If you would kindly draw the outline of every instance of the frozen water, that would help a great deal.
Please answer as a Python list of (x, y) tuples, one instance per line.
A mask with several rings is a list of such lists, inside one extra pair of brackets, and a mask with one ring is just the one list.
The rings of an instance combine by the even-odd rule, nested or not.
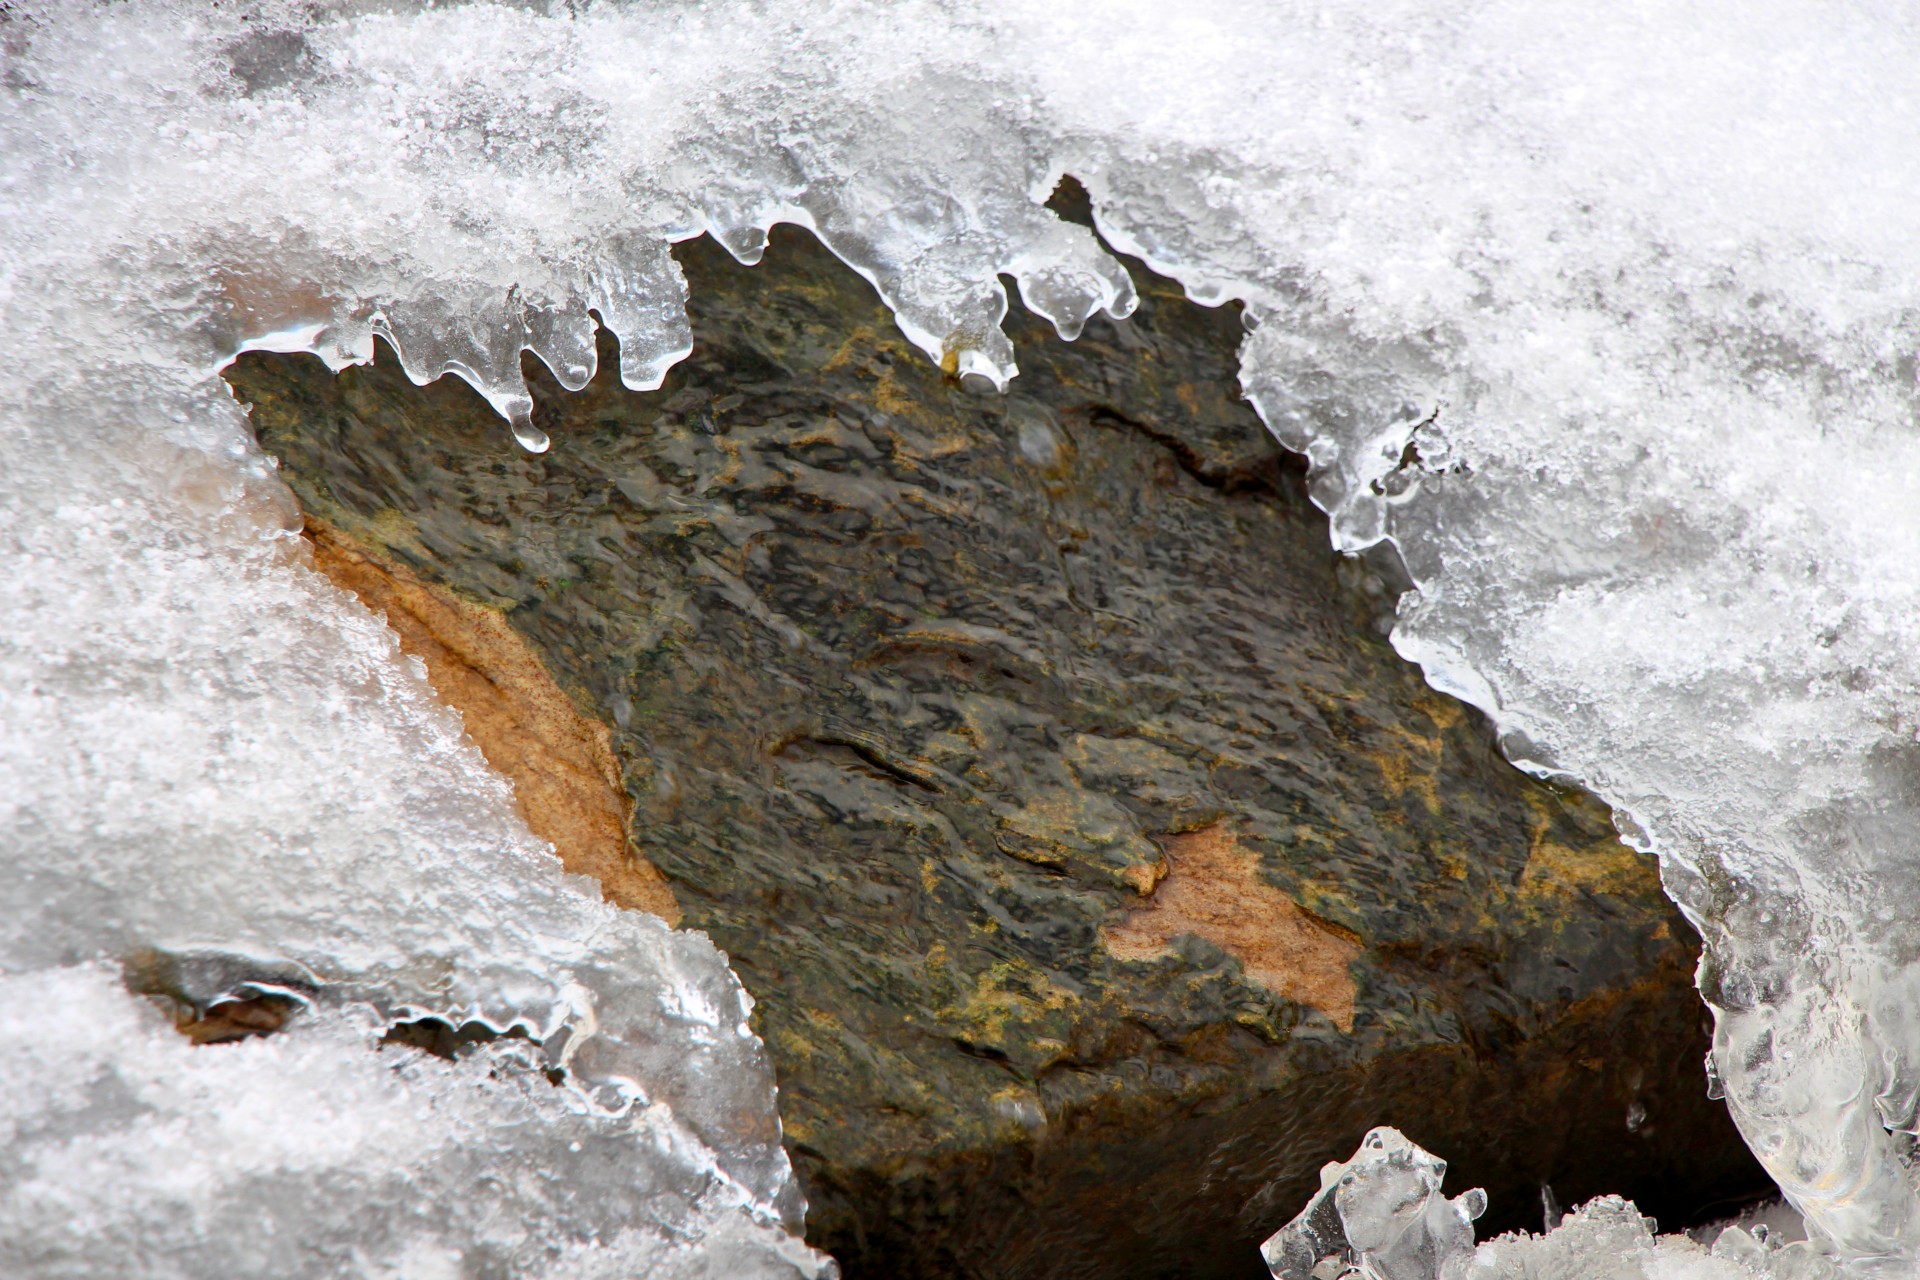
[[(182, 1276), (816, 1275), (820, 1262), (792, 1239), (800, 1208), (779, 1139), (770, 1068), (746, 1024), (748, 1001), (710, 942), (603, 904), (519, 825), (506, 792), (383, 626), (304, 564), (268, 475), (240, 453), (241, 413), (224, 394), (156, 385), (111, 362), (89, 365), (101, 382), (9, 369), (10, 414), (0, 470), (0, 865), (0, 1273), (12, 1277)], [(130, 986), (197, 1008), (267, 989), (301, 1006), (283, 1032), (243, 1044), (194, 1046)], [(378, 1041), (393, 1021), (426, 1017), (520, 1031), (447, 1062)], [(228, 430), (224, 453), (168, 438)]]
[(1438, 1280), (1474, 1253), (1473, 1222), (1486, 1208), (1485, 1194), (1477, 1188), (1449, 1201), (1440, 1194), (1447, 1164), (1388, 1127), (1371, 1130), (1351, 1161), (1329, 1163), (1321, 1170), (1321, 1189), (1301, 1214), (1266, 1243), (1262, 1255), (1278, 1280), (1321, 1280), (1325, 1270), (1356, 1270), (1373, 1280)]
[(1472, 1222), (1485, 1208), (1485, 1195), (1475, 1188), (1449, 1200), (1440, 1194), (1447, 1164), (1388, 1127), (1371, 1131), (1351, 1160), (1326, 1164), (1321, 1173), (1322, 1188), (1300, 1215), (1265, 1243), (1262, 1254), (1276, 1280), (1834, 1280), (1839, 1273), (1830, 1254), (1796, 1239), (1772, 1238), (1764, 1226), (1729, 1225), (1708, 1245), (1684, 1235), (1657, 1235), (1655, 1224), (1617, 1196), (1602, 1197), (1577, 1208), (1542, 1234), (1510, 1233), (1475, 1246)]
[[(166, 1049), (187, 1069), (264, 1082), (286, 1061), (288, 1114), (315, 1103), (285, 1054), (345, 1064), (379, 1020), (428, 1009), (568, 1034), (569, 1084), (526, 1105), (586, 1108), (514, 1131), (514, 1158), (584, 1198), (605, 1178), (564, 1132), (646, 1113), (687, 1141), (633, 1137), (635, 1179), (711, 1165), (732, 1209), (651, 1192), (637, 1219), (669, 1235), (792, 1218), (759, 1053), (737, 1030), (740, 996), (709, 949), (592, 905), (513, 824), (502, 792), (374, 622), (311, 575), (287, 535), (288, 503), (213, 375), (240, 348), (310, 349), (341, 365), (391, 340), (412, 376), (470, 379), (536, 449), (518, 360), (529, 349), (570, 386), (592, 375), (594, 316), (619, 336), (624, 380), (652, 387), (690, 341), (669, 243), (707, 230), (750, 262), (776, 220), (808, 225), (882, 293), (910, 337), (956, 376), (1006, 382), (1003, 275), (1068, 337), (1098, 313), (1125, 314), (1133, 288), (1092, 237), (1040, 206), (1063, 172), (1087, 183), (1103, 233), (1211, 301), (1246, 302), (1245, 388), (1279, 438), (1306, 453), (1338, 547), (1397, 546), (1412, 579), (1394, 640), (1437, 683), (1488, 710), (1523, 767), (1581, 780), (1611, 802), (1704, 934), (1717, 1088), (1814, 1233), (1862, 1265), (1920, 1262), (1920, 929), (1911, 918), (1920, 812), (1920, 147), (1920, 26), (1910, 4), (1388, 0), (1359, 7), (1282, 0), (1064, 5), (1051, 0), (467, 3), (15, 0), (0, 11), (0, 532), (6, 977), (94, 993), (45, 1014), (62, 1025), (133, 1015), (99, 968), (144, 948), (196, 960), (180, 972), (304, 976), (313, 1007), (266, 1048)], [(441, 1136), (380, 1157), (206, 1151), (220, 1178), (178, 1192), (204, 1218), (309, 1166), (364, 1180), (315, 1202), (381, 1206), (396, 1258), (468, 1231), (368, 1182), (388, 1167), (425, 1189), (431, 1150), (488, 1150), (505, 1122), (419, 1068), (402, 1079)], [(105, 1100), (27, 1119), (9, 1183), (55, 1199), (9, 1201), (7, 1222), (43, 1221), (57, 1197), (146, 1175), (54, 1159), (81, 1141), (63, 1123), (131, 1135), (149, 1112)], [(549, 1256), (610, 1245), (616, 1213), (552, 1202)], [(220, 1089), (158, 1106), (154, 1125), (220, 1114)], [(162, 1212), (133, 1192), (108, 1199), (128, 1225)], [(133, 1056), (88, 1078), (147, 1080)]]
[[(313, 146), (327, 121), (271, 97), (316, 66), (296, 34), (204, 6), (69, 6), (0, 12), (6, 101), (0, 121), (0, 711), (0, 1273), (7, 1276), (808, 1277), (827, 1264), (796, 1240), (802, 1207), (780, 1141), (770, 1066), (746, 1023), (750, 1002), (708, 940), (605, 905), (520, 825), (508, 794), (381, 622), (312, 571), (292, 531), (296, 516), (215, 372), (240, 347), (314, 348), (348, 359), (383, 325), (406, 337), (413, 369), (480, 368), (499, 351), (496, 305), (454, 312), (480, 285), (458, 275), (444, 296), (366, 306), (331, 289), (354, 271), (407, 273), (364, 228), (405, 214), (356, 179), (352, 155)], [(591, 277), (645, 377), (648, 343), (672, 348), (674, 274), (657, 246)], [(195, 1046), (133, 987), (197, 1008), (270, 990), (297, 1009), (283, 1031), (244, 1043)], [(450, 1062), (380, 1040), (394, 1022), (428, 1017), (519, 1033), (472, 1046)], [(563, 375), (578, 380), (578, 331), (528, 327)], [(324, 192), (337, 166), (342, 186), (309, 236), (294, 192)], [(293, 149), (240, 159), (269, 137)]]

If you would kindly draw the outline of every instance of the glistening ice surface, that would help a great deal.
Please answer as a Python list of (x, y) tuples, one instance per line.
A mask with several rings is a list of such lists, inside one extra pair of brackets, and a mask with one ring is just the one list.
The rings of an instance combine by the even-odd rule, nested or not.
[(1261, 1252), (1276, 1280), (1624, 1280), (1833, 1280), (1832, 1260), (1804, 1244), (1774, 1247), (1765, 1228), (1728, 1225), (1707, 1247), (1685, 1235), (1656, 1236), (1653, 1223), (1619, 1197), (1600, 1197), (1545, 1225), (1543, 1235), (1518, 1231), (1475, 1246), (1473, 1222), (1486, 1207), (1485, 1194), (1475, 1188), (1449, 1199), (1440, 1191), (1447, 1164), (1389, 1127), (1372, 1130), (1350, 1160), (1326, 1164), (1321, 1171), (1322, 1187), (1298, 1217), (1266, 1242)]
[[(819, 1262), (790, 1238), (799, 1210), (778, 1133), (770, 1068), (746, 1024), (747, 999), (707, 940), (604, 905), (520, 826), (507, 794), (382, 624), (304, 565), (270, 479), (245, 455), (243, 418), (216, 386), (87, 347), (85, 331), (30, 349), (57, 359), (44, 369), (12, 364), (0, 496), (0, 841), (0, 1273), (9, 1277), (556, 1276), (814, 1276)], [(243, 1043), (195, 1047), (130, 986), (163, 992), (195, 1007), (266, 991), (306, 1006), (279, 1034)], [(427, 1016), (521, 1031), (448, 1061), (377, 1041), (394, 1021)]]
[[(1413, 575), (1395, 641), (1437, 683), (1493, 713), (1523, 766), (1580, 779), (1612, 803), (1704, 932), (1718, 1080), (1747, 1139), (1839, 1257), (1920, 1266), (1913, 1132), (1920, 1124), (1920, 864), (1911, 849), (1920, 809), (1920, 211), (1920, 17), (1910, 4), (1488, 2), (792, 4), (87, 3), (26, 0), (0, 23), (0, 531), (9, 559), (0, 609), (7, 1053), (23, 1055), (3, 1207), (9, 1271), (180, 1270), (207, 1239), (234, 1252), (231, 1274), (277, 1274), (284, 1255), (452, 1274), (708, 1263), (699, 1238), (737, 1229), (774, 1251), (788, 1191), (758, 1052), (739, 1030), (738, 993), (709, 949), (593, 905), (514, 827), (504, 796), (376, 624), (300, 566), (282, 493), (214, 372), (248, 344), (361, 360), (387, 334), (415, 376), (465, 375), (539, 448), (517, 372), (523, 346), (576, 386), (592, 373), (591, 309), (621, 340), (623, 378), (649, 387), (689, 342), (669, 241), (707, 230), (751, 260), (773, 220), (809, 224), (893, 304), (906, 333), (959, 375), (1010, 377), (999, 273), (1069, 335), (1095, 310), (1127, 311), (1131, 286), (1090, 236), (1039, 207), (1063, 171), (1088, 184), (1104, 234), (1211, 299), (1247, 301), (1246, 388), (1278, 436), (1310, 456), (1339, 547), (1393, 541)], [(196, 959), (182, 973), (307, 976), (314, 1008), (257, 1044), (192, 1050), (123, 993), (118, 963), (143, 950)], [(389, 1067), (369, 1044), (382, 1018), (433, 1009), (520, 1021), (571, 1061), (562, 1087), (516, 1064)], [(272, 1233), (221, 1230), (238, 1204), (288, 1206)], [(249, 1114), (274, 1143), (192, 1139)], [(365, 1085), (413, 1125), (357, 1125)], [(451, 1196), (488, 1163), (492, 1191)]]

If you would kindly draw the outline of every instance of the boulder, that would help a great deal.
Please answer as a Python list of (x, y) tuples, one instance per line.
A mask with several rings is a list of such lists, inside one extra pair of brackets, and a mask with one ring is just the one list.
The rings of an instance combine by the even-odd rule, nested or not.
[(317, 567), (385, 613), (571, 868), (598, 877), (610, 899), (707, 931), (732, 959), (779, 1074), (785, 1138), (809, 1199), (808, 1233), (852, 1278), (962, 1276), (1008, 1280), (1263, 1277), (1257, 1247), (1315, 1193), (1318, 1169), (1381, 1124), (1454, 1158), (1453, 1190), (1484, 1185), (1492, 1206), (1480, 1232), (1539, 1224), (1543, 1185), (1563, 1204), (1617, 1191), (1676, 1226), (1767, 1185), (1703, 1080), (1704, 1014), (1691, 983), (1697, 947), (1648, 862), (1619, 844), (1602, 807), (1509, 768), (1478, 714), (1427, 687), (1381, 638), (1396, 589), (1388, 566), (1334, 556), (1299, 469), (1236, 396), (1237, 313), (1200, 308), (1134, 263), (1142, 307), (1067, 344), (1016, 305), (1007, 323), (1023, 368), (1009, 395), (975, 394), (911, 349), (868, 287), (802, 231), (780, 228), (761, 266), (742, 268), (706, 240), (682, 244), (696, 347), (655, 394), (624, 391), (603, 343), (600, 378), (569, 395), (528, 359), (547, 454), (527, 455), (480, 399), (454, 378), (416, 389), (389, 356), (334, 377), (312, 358), (245, 355), (228, 375), (308, 516)]

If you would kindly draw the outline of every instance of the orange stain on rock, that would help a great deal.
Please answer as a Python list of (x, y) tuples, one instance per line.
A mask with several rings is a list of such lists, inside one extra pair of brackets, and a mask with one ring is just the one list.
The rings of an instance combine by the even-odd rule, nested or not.
[(1148, 960), (1168, 954), (1173, 940), (1186, 934), (1203, 938), (1240, 960), (1247, 977), (1279, 996), (1320, 1010), (1343, 1031), (1352, 1031), (1357, 987), (1348, 968), (1364, 949), (1353, 935), (1317, 920), (1261, 876), (1257, 854), (1241, 847), (1233, 831), (1217, 824), (1198, 831), (1164, 838), (1169, 872), (1148, 899), (1130, 911), (1123, 922), (1102, 931), (1107, 950), (1122, 960)]
[(422, 660), (436, 693), (462, 714), (467, 732), (491, 766), (512, 781), (517, 806), (532, 833), (551, 843), (568, 871), (597, 879), (607, 900), (620, 906), (648, 911), (677, 926), (682, 915), (665, 876), (628, 846), (629, 801), (607, 727), (581, 714), (554, 680), (538, 656), (497, 610), (465, 599), (377, 555), (323, 521), (308, 516), (305, 533), (313, 545), (315, 567), (387, 620), (405, 652)]

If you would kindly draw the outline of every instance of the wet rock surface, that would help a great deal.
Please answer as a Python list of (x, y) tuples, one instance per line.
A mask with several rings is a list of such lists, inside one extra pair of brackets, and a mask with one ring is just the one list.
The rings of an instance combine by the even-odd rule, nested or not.
[[(1429, 689), (1379, 636), (1392, 587), (1364, 564), (1336, 560), (1300, 477), (1235, 395), (1236, 314), (1198, 308), (1136, 266), (1143, 307), (1068, 344), (1016, 307), (1008, 322), (1024, 371), (1007, 397), (974, 395), (911, 350), (866, 285), (798, 231), (781, 229), (761, 266), (742, 269), (705, 240), (682, 245), (697, 345), (656, 394), (621, 390), (604, 347), (601, 377), (574, 395), (535, 372), (536, 420), (554, 446), (532, 457), (462, 383), (413, 388), (390, 359), (333, 377), (314, 359), (247, 355), (228, 374), (320, 535), (322, 568), (393, 616), (383, 575), (485, 632), (491, 616), (525, 644), (583, 721), (604, 728), (624, 795), (570, 803), (599, 830), (612, 803), (628, 844), (590, 865), (616, 901), (669, 903), (731, 956), (778, 1069), (787, 1143), (810, 1199), (808, 1238), (864, 1277), (1258, 1277), (1258, 1245), (1317, 1190), (1317, 1169), (1382, 1124), (1455, 1158), (1450, 1190), (1482, 1184), (1493, 1202), (1480, 1233), (1538, 1223), (1542, 1183), (1563, 1203), (1620, 1191), (1674, 1226), (1766, 1185), (1702, 1080), (1703, 1012), (1690, 984), (1696, 947), (1647, 862), (1616, 843), (1604, 810), (1509, 769), (1477, 715)], [(512, 705), (519, 675), (483, 679)], [(563, 774), (598, 770), (590, 743)]]

